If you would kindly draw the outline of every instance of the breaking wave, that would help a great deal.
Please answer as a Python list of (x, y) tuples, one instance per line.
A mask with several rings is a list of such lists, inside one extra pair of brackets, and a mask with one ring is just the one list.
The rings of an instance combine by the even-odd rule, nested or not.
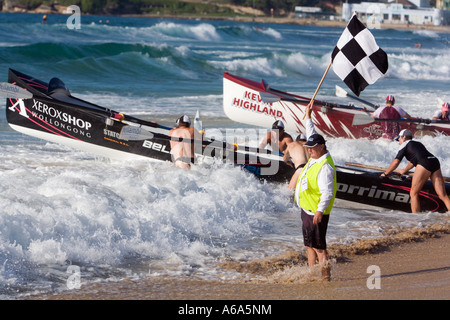
[[(155, 275), (194, 275), (200, 277), (239, 277), (244, 274), (269, 280), (273, 272), (285, 272), (284, 281), (289, 282), (288, 268), (301, 268), (304, 261), (299, 214), (285, 185), (264, 184), (239, 168), (209, 164), (197, 167), (189, 172), (179, 171), (168, 163), (131, 162), (117, 163), (23, 135), (10, 129), (4, 117), (0, 117), (0, 286), (0, 297), (12, 298), (26, 292), (63, 290), (66, 286), (68, 266), (80, 266), (84, 281)], [(169, 126), (182, 114), (193, 116), (199, 108), (206, 130), (243, 128), (225, 117), (222, 107), (222, 72), (229, 72), (258, 81), (264, 77), (274, 88), (311, 96), (324, 72), (342, 29), (307, 26), (249, 24), (226, 21), (192, 21), (109, 17), (83, 17), (81, 30), (67, 30), (64, 16), (57, 16), (46, 25), (40, 24), (40, 15), (0, 14), (0, 79), (7, 82), (7, 69), (12, 68), (46, 81), (56, 76), (64, 81), (74, 95), (94, 103)], [(441, 35), (391, 30), (375, 30), (378, 43), (388, 54), (390, 62), (388, 75), (363, 91), (364, 99), (382, 104), (387, 94), (394, 94), (398, 102), (412, 115), (428, 118), (437, 108), (436, 97), (448, 101), (449, 62), (448, 47)], [(360, 250), (364, 255), (367, 244), (391, 236), (391, 232), (448, 223), (448, 214), (426, 213), (417, 215), (388, 211), (356, 210), (337, 206), (333, 209), (328, 241), (336, 250), (336, 260), (340, 251)], [(399, 146), (385, 141), (350, 140), (335, 138), (326, 141), (337, 166), (349, 161), (380, 166), (389, 165)], [(444, 176), (450, 175), (447, 137), (422, 137), (422, 142), (440, 159)], [(334, 85), (343, 83), (330, 71), (319, 94), (328, 100), (335, 101)], [(416, 42), (422, 43), (422, 49), (414, 48)]]

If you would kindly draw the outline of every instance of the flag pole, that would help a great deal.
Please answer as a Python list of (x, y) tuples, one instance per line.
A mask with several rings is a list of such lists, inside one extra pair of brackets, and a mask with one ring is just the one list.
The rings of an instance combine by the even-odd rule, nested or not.
[(330, 68), (332, 64), (332, 60), (330, 60), (330, 62), (324, 74), (323, 75), (321, 80), (314, 94), (306, 108), (305, 111), (303, 118), (303, 121), (305, 118), (307, 113), (311, 107), (320, 88)]

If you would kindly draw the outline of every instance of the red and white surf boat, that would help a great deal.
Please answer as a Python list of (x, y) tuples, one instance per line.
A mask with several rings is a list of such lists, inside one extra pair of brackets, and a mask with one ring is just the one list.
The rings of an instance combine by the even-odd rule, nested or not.
[[(274, 89), (263, 80), (259, 82), (236, 76), (225, 72), (223, 76), (223, 106), (225, 114), (232, 120), (238, 122), (265, 128), (270, 128), (275, 120), (282, 120), (288, 132), (305, 134), (305, 128), (302, 122), (306, 106), (311, 102), (309, 98), (304, 97)], [(315, 100), (313, 107), (312, 118), (317, 132), (327, 137), (341, 137), (353, 139), (363, 138), (374, 139), (382, 137), (382, 121), (392, 121), (399, 122), (401, 129), (407, 128), (412, 131), (415, 136), (432, 135), (450, 135), (450, 121), (441, 121), (415, 118), (409, 119), (375, 119), (370, 116), (373, 111), (364, 111), (363, 109), (348, 105), (344, 105)]]

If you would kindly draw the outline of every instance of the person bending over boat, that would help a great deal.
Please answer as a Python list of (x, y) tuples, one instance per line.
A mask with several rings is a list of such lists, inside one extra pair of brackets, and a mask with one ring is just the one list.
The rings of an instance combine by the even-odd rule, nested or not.
[(325, 139), (321, 135), (316, 133), (311, 118), (311, 106), (308, 106), (306, 112), (307, 119), (305, 125), (308, 138), (304, 146), (307, 148), (310, 158), (301, 172), (296, 184), (294, 197), (296, 202), (301, 209), (302, 228), (304, 243), (307, 249), (308, 266), (313, 267), (317, 259), (321, 267), (323, 280), (330, 280), (330, 267), (326, 247), (326, 235), (329, 218), (335, 199), (337, 188), (336, 171), (334, 163), (325, 145)]
[(426, 149), (422, 143), (412, 140), (413, 136), (412, 132), (407, 129), (403, 129), (395, 140), (399, 142), (400, 148), (397, 155), (388, 168), (381, 176), (384, 177), (388, 175), (396, 169), (404, 157), (409, 161), (405, 168), (396, 172), (401, 174), (405, 174), (415, 166), (415, 170), (412, 179), (410, 194), (411, 200), (411, 209), (413, 213), (420, 212), (420, 203), (419, 194), (423, 186), (429, 178), (432, 182), (436, 193), (446, 206), (448, 211), (450, 211), (450, 198), (447, 196), (444, 179), (440, 167), (440, 163), (438, 159)]
[(268, 144), (272, 145), (272, 142), (278, 142), (278, 151), (282, 153), (286, 150), (288, 144), (294, 141), (293, 140), (292, 138), (289, 134), (284, 131), (285, 127), (283, 122), (280, 120), (278, 120), (273, 123), (271, 132), (268, 132), (261, 142), (259, 148), (265, 148)]
[[(371, 116), (371, 117), (383, 119), (400, 119), (405, 118), (409, 119), (410, 115), (402, 108), (399, 106), (394, 106), (395, 102), (395, 97), (392, 95), (388, 95), (386, 98), (386, 106), (382, 107), (376, 109)], [(383, 133), (382, 137), (386, 139), (392, 140), (399, 134), (400, 128), (400, 124), (397, 122), (387, 122), (383, 121), (382, 124)]]
[(432, 120), (444, 120), (448, 121), (450, 120), (449, 115), (449, 103), (445, 102), (447, 103), (443, 103), (441, 110), (436, 111), (432, 118)]
[(283, 160), (289, 165), (293, 167), (295, 171), (288, 185), (289, 189), (294, 189), (297, 181), (300, 174), (301, 170), (307, 162), (309, 158), (309, 154), (304, 146), (306, 142), (306, 136), (301, 134), (297, 136), (296, 140), (288, 144), (286, 149), (284, 153)]
[(180, 138), (184, 140), (188, 140), (187, 142), (172, 140), (170, 141), (172, 161), (176, 166), (181, 168), (190, 169), (191, 163), (194, 163), (194, 128), (190, 128), (191, 122), (190, 118), (186, 115), (182, 115), (176, 122), (177, 126), (169, 131), (169, 136), (175, 138)]

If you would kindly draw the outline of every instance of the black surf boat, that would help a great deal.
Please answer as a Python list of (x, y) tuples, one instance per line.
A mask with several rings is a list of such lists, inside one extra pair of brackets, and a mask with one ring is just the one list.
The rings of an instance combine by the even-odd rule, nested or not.
[[(6, 108), (6, 119), (11, 128), (24, 134), (65, 145), (108, 158), (122, 160), (143, 159), (162, 161), (172, 161), (169, 132), (171, 128), (152, 121), (146, 121), (82, 100), (71, 95), (64, 83), (59, 78), (52, 78), (48, 83), (14, 70), (10, 69), (8, 79), (12, 89), (25, 89), (26, 96), (22, 97), (15, 97), (14, 91), (7, 99)], [(284, 181), (291, 176), (291, 168), (268, 150), (236, 145), (219, 141), (205, 139), (197, 141), (200, 148), (195, 149), (197, 158), (206, 157), (218, 159), (240, 165), (248, 171), (264, 179), (272, 181)]]
[[(47, 83), (14, 70), (10, 69), (8, 79), (12, 89), (21, 88), (26, 90), (26, 97), (18, 97), (13, 92), (7, 97), (6, 108), (6, 118), (11, 128), (25, 134), (64, 145), (109, 158), (124, 160), (143, 158), (154, 161), (171, 161), (169, 128), (154, 122), (142, 120), (74, 97), (70, 93), (63, 82), (55, 77)], [(379, 173), (337, 165), (337, 177), (338, 185), (337, 198), (342, 202), (373, 207), (410, 212), (410, 199), (409, 194), (410, 180), (393, 177), (380, 179)], [(205, 139), (198, 144), (201, 148), (196, 148), (197, 157), (217, 159), (239, 165), (259, 178), (265, 180), (277, 182), (288, 182), (295, 170), (286, 164), (280, 156), (272, 154), (267, 150), (243, 146), (236, 146), (223, 142)], [(423, 210), (445, 212), (446, 208), (436, 195), (433, 187), (429, 181), (424, 187), (421, 194), (421, 205)], [(450, 184), (446, 183), (447, 191), (450, 195)]]

